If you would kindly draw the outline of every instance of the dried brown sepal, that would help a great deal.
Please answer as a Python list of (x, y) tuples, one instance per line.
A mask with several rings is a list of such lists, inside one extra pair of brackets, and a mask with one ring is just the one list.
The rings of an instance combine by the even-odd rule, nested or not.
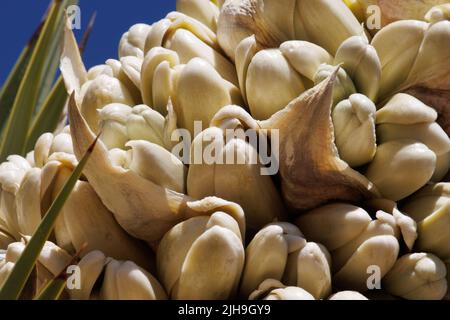
[(334, 143), (334, 131), (331, 116), (333, 87), (339, 68), (336, 68), (335, 72), (323, 82), (303, 94), (298, 98), (292, 101), (287, 107), (275, 114), (270, 119), (259, 123), (262, 129), (279, 129), (280, 140), (279, 159), (283, 195), (288, 205), (294, 209), (299, 210), (311, 209), (333, 200), (346, 201), (355, 201), (378, 196), (378, 192), (373, 184), (362, 175), (353, 169), (339, 157), (337, 149)]

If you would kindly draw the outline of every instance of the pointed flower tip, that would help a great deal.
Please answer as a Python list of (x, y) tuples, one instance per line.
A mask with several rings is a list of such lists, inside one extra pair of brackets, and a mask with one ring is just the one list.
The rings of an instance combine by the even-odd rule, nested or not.
[(69, 122), (72, 123), (73, 119), (77, 112), (78, 111), (78, 107), (75, 96), (76, 96), (75, 90), (74, 92), (73, 90), (69, 97), (68, 108), (69, 118)]
[(100, 131), (93, 142), (90, 146), (87, 151), (87, 153), (92, 153), (96, 145), (99, 140), (102, 133), (102, 130), (100, 130)]
[(339, 70), (343, 67), (343, 63), (339, 63), (341, 64), (338, 64), (332, 74), (329, 76), (328, 81), (328, 86), (333, 87), (336, 80), (338, 76)]

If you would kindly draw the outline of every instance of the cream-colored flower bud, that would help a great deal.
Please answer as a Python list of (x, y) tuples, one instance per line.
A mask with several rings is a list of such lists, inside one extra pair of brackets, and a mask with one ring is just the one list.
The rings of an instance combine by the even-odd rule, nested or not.
[(444, 4), (435, 6), (428, 11), (425, 16), (425, 20), (431, 23), (435, 23), (444, 20), (450, 20), (450, 3), (446, 3)]
[(422, 21), (412, 20), (405, 20), (391, 23), (379, 31), (373, 39), (372, 44), (378, 52), (382, 67), (382, 73), (380, 91), (380, 97), (382, 100), (390, 97), (394, 93), (418, 86), (431, 89), (448, 89), (448, 80), (450, 48), (447, 44), (450, 40), (450, 21), (445, 20), (430, 24)]
[(122, 261), (112, 260), (106, 265), (103, 283), (100, 293), (100, 298), (104, 300), (163, 300), (167, 299), (166, 293), (159, 282), (148, 272), (131, 261)]
[(194, 58), (200, 58), (209, 63), (221, 76), (221, 77), (237, 86), (238, 84), (235, 67), (223, 54), (222, 50), (218, 44), (215, 33), (202, 23), (180, 12), (173, 12), (168, 14), (166, 18), (154, 24), (146, 40), (145, 51), (146, 55), (152, 48), (161, 47), (176, 52), (180, 60), (180, 64), (186, 64)]
[(332, 63), (333, 58), (327, 51), (312, 43), (304, 41), (287, 41), (278, 48), (274, 49), (267, 49), (257, 52), (258, 47), (255, 37), (252, 36), (243, 40), (236, 49), (236, 63), (241, 90), (250, 108), (252, 115), (259, 120), (264, 120), (283, 108), (291, 101), (313, 85), (314, 76), (322, 63)]
[(103, 65), (98, 65), (91, 68), (87, 71), (87, 79), (89, 80), (93, 80), (99, 76), (102, 75), (107, 75), (113, 77), (114, 75), (113, 71), (110, 66), (109, 66), (105, 64), (101, 64)]
[(400, 93), (395, 95), (389, 100), (387, 104), (377, 111), (376, 118), (378, 124), (397, 122), (401, 121), (405, 125), (411, 125), (419, 123), (430, 123), (436, 121), (438, 117), (437, 112), (432, 108), (426, 105), (418, 99), (408, 94)]
[[(139, 76), (143, 58), (139, 58), (132, 56), (127, 56), (120, 59), (120, 61), (113, 59), (108, 59), (105, 64), (92, 67), (86, 74), (87, 79), (79, 89), (77, 89), (77, 99), (81, 102), (83, 98), (90, 89), (90, 86), (86, 84), (96, 80), (99, 76), (104, 76), (117, 79), (127, 90), (127, 94), (131, 97), (134, 103), (132, 104), (140, 103), (142, 100), (140, 92), (140, 81)], [(64, 73), (66, 77), (70, 76), (66, 73)], [(120, 103), (123, 101), (118, 101), (116, 102)], [(65, 69), (63, 72), (67, 72)]]
[[(352, 36), (364, 34), (363, 28), (351, 12), (342, 1), (318, 0), (320, 1), (304, 0), (296, 0), (296, 10), (293, 21), (296, 35), (302, 37), (306, 36), (310, 41), (319, 45), (325, 49), (334, 56), (342, 42)], [(284, 15), (280, 15), (279, 19), (285, 19)], [(296, 23), (297, 19), (303, 23)], [(316, 18), (320, 16), (320, 19)]]
[(252, 36), (243, 40), (236, 50), (236, 63), (240, 87), (252, 114), (257, 120), (264, 120), (283, 108), (291, 101), (312, 86), (312, 82), (319, 66), (324, 63), (331, 64), (333, 59), (331, 55), (320, 47), (312, 43), (304, 41), (287, 41), (278, 48), (274, 49), (267, 49), (257, 52), (256, 38)]
[(177, 73), (180, 63), (179, 57), (176, 52), (160, 47), (154, 47), (146, 54), (141, 71), (141, 88), (143, 101), (145, 104), (150, 106), (163, 115), (167, 115), (167, 105), (170, 97), (174, 95), (174, 84)]
[(127, 84), (133, 91), (133, 97), (137, 103), (142, 102), (141, 89), (141, 80), (140, 78), (143, 60), (143, 57), (139, 58), (132, 56), (128, 56), (120, 59), (122, 75), (125, 80)]
[(16, 205), (17, 211), (16, 211), (20, 233), (24, 235), (33, 235), (40, 223), (42, 218), (41, 198), (42, 198), (41, 192), (45, 190), (45, 186), (41, 186), (42, 174), (42, 170), (39, 168), (33, 168), (28, 170), (23, 179), (16, 195)]
[[(396, 225), (394, 229), (395, 235), (399, 240), (399, 242), (402, 237), (403, 242), (406, 246), (408, 250), (412, 251), (413, 248), (418, 237), (417, 228), (417, 224), (414, 219), (399, 210), (396, 202), (386, 199), (371, 199), (373, 200), (368, 200), (365, 204), (367, 207), (369, 209), (380, 214), (379, 219), (389, 223), (392, 226)], [(386, 215), (387, 213), (393, 216)], [(394, 219), (392, 221), (392, 216)]]
[(170, 39), (166, 42), (165, 46), (167, 49), (175, 51), (179, 55), (181, 63), (187, 63), (194, 58), (200, 58), (207, 62), (226, 80), (236, 85), (237, 85), (236, 71), (234, 69), (233, 65), (216, 49), (209, 46), (200, 40), (192, 33), (186, 30), (181, 29), (176, 31)]
[(378, 211), (376, 220), (372, 220), (369, 214), (363, 209), (348, 204), (332, 204), (311, 211), (299, 217), (297, 223), (307, 238), (323, 244), (330, 250), (333, 273), (333, 283), (339, 288), (352, 289), (360, 291), (367, 291), (368, 270), (369, 266), (378, 266), (381, 278), (390, 270), (396, 261), (399, 250), (399, 244), (396, 237), (399, 232), (394, 216)]
[(247, 297), (266, 279), (272, 279), (281, 280), (287, 263), (288, 254), (295, 252), (304, 247), (307, 242), (298, 228), (288, 223), (280, 223), (267, 226), (257, 233), (246, 249), (246, 264), (243, 273), (240, 290), (241, 297)]
[(127, 119), (132, 112), (132, 108), (127, 105), (116, 103), (104, 106), (99, 112), (99, 124), (102, 131), (101, 139), (109, 149), (118, 148), (123, 148), (128, 140), (126, 124)]
[(284, 282), (290, 284), (296, 284), (310, 293), (317, 299), (326, 298), (331, 292), (331, 256), (327, 249), (322, 245), (312, 242), (308, 242), (299, 252), (289, 255), (284, 276)]
[(201, 22), (210, 28), (211, 30), (216, 31), (217, 27), (217, 21), (220, 11), (220, 9), (215, 0), (176, 0), (176, 11), (183, 13)]
[(55, 153), (60, 153), (73, 154), (73, 147), (71, 138), (70, 133), (63, 132), (57, 135), (54, 135), (50, 133), (46, 133), (39, 137), (36, 143), (33, 155), (34, 157), (34, 163), (36, 167), (40, 168), (44, 167), (49, 160), (50, 156)]
[[(307, 79), (313, 81), (315, 75), (318, 69), (321, 64), (332, 64), (334, 58), (325, 49), (311, 42), (303, 41), (288, 41), (280, 44), (280, 50), (284, 56), (296, 71)], [(308, 88), (312, 86), (312, 83), (306, 83)]]
[(418, 224), (418, 230), (419, 236), (416, 245), (417, 250), (434, 253), (442, 259), (446, 260), (450, 259), (450, 249), (448, 245), (450, 238), (450, 187), (450, 183), (441, 183), (427, 186), (414, 195), (411, 199), (402, 206), (402, 210), (411, 216)]
[[(139, 79), (136, 79), (136, 75), (139, 75), (142, 64), (143, 58), (124, 57), (120, 61), (113, 59), (109, 59), (105, 62), (113, 71), (114, 78), (117, 78), (128, 90), (134, 102), (133, 106), (142, 102), (142, 96), (141, 96)], [(126, 63), (125, 68), (121, 61), (123, 61)]]
[(15, 242), (9, 245), (7, 249), (4, 257), (6, 262), (11, 262), (16, 263), (20, 257), (23, 252), (25, 245), (22, 240), (22, 242)]
[(266, 279), (282, 280), (286, 284), (300, 287), (306, 290), (317, 299), (323, 298), (327, 296), (331, 293), (331, 288), (330, 259), (328, 251), (322, 246), (315, 243), (307, 243), (300, 231), (296, 226), (288, 223), (276, 223), (267, 226), (257, 233), (249, 245), (246, 250), (246, 263), (242, 279), (240, 293), (242, 297), (247, 297)]
[(353, 301), (360, 300), (369, 300), (369, 299), (360, 293), (355, 291), (342, 291), (334, 294), (329, 297), (328, 300), (349, 300)]
[(425, 145), (415, 140), (405, 139), (400, 139), (387, 142), (379, 145), (374, 159), (369, 165), (365, 175), (368, 179), (376, 185), (382, 195), (386, 198), (396, 201), (403, 199), (412, 194), (429, 182), (435, 171), (436, 165), (436, 154)]
[(380, 140), (378, 142), (382, 143), (399, 139), (413, 139), (421, 142), (434, 152), (436, 156), (436, 167), (431, 180), (437, 182), (444, 178), (450, 167), (450, 139), (440, 125), (434, 122), (434, 123), (411, 125), (383, 124), (377, 127), (377, 136)]
[(305, 290), (301, 288), (297, 287), (288, 287), (284, 285), (280, 282), (276, 280), (272, 279), (268, 279), (261, 283), (258, 288), (250, 295), (249, 300), (311, 300), (315, 300), (313, 296)]
[(129, 151), (128, 168), (130, 169), (144, 178), (153, 182), (165, 188), (181, 193), (185, 193), (186, 188), (185, 184), (187, 173), (187, 169), (181, 161), (171, 153), (162, 147), (158, 145), (143, 140), (131, 141), (126, 144), (126, 146), (132, 149)]
[(31, 167), (35, 167), (36, 165), (34, 161), (34, 150), (31, 151), (26, 154), (25, 159), (27, 160)]
[[(35, 168), (31, 168), (27, 169), (15, 194), (15, 212), (20, 234), (23, 235), (32, 235), (40, 224), (42, 214), (51, 206), (51, 191), (54, 187), (55, 178), (60, 168), (75, 166), (77, 162), (73, 152), (72, 143), (70, 135), (64, 131), (56, 136), (49, 133), (41, 136), (38, 140), (33, 155)], [(46, 165), (51, 162), (49, 166)]]
[(95, 296), (94, 287), (103, 271), (105, 266), (110, 260), (100, 251), (96, 250), (90, 252), (83, 257), (78, 264), (78, 266), (80, 269), (80, 285), (78, 289), (68, 290), (71, 300), (89, 300)]
[(167, 115), (167, 106), (171, 97), (174, 109), (177, 115), (179, 127), (188, 129), (193, 134), (195, 121), (201, 121), (204, 127), (208, 125), (215, 113), (221, 108), (230, 104), (242, 105), (242, 98), (238, 88), (226, 80), (205, 60), (198, 58), (191, 59), (186, 65), (179, 65), (180, 60), (176, 52), (162, 48), (153, 48), (146, 55), (142, 68), (141, 82), (144, 103), (150, 105), (163, 115)]
[[(246, 215), (247, 228), (253, 232), (256, 232), (269, 223), (283, 219), (286, 210), (284, 206), (280, 195), (273, 181), (271, 176), (262, 174), (263, 167), (258, 154), (257, 146), (248, 142), (246, 138), (252, 139), (251, 135), (247, 137), (241, 128), (227, 128), (235, 135), (233, 136), (225, 129), (214, 126), (205, 130), (194, 139), (191, 148), (191, 161), (187, 181), (188, 195), (197, 198), (203, 198), (209, 196), (217, 196), (237, 203), (242, 206)], [(209, 159), (205, 156), (207, 148), (214, 148), (215, 152), (214, 159)], [(220, 122), (213, 125), (221, 126)], [(255, 132), (254, 138), (258, 136)]]
[[(47, 241), (44, 246), (39, 256), (39, 262), (49, 271), (55, 276), (61, 273), (68, 264), (73, 258), (64, 250), (59, 247), (53, 243)], [(27, 239), (30, 240), (30, 238)]]
[(332, 253), (339, 248), (347, 244), (360, 235), (365, 230), (372, 220), (369, 214), (363, 209), (352, 205), (344, 204), (330, 204), (311, 211), (298, 218), (297, 223), (307, 235), (325, 245)]
[(151, 26), (146, 24), (136, 24), (129, 29), (129, 31), (124, 34), (121, 39), (119, 45), (119, 57), (122, 58), (128, 56), (134, 56), (143, 59), (144, 57), (144, 53), (145, 43), (147, 36), (151, 29)]
[(380, 90), (380, 97), (385, 97), (396, 90), (406, 79), (413, 63), (416, 58), (428, 25), (427, 23), (420, 21), (405, 20), (392, 23), (381, 30), (373, 39), (372, 44), (378, 52), (382, 66), (382, 74)]
[(49, 150), (49, 155), (53, 154), (54, 153), (66, 153), (72, 155), (73, 155), (73, 149), (72, 140), (70, 135), (70, 131), (64, 131), (62, 132), (54, 135), (53, 141)]
[(128, 117), (126, 122), (127, 130), (127, 135), (129, 140), (143, 140), (163, 146), (165, 145), (164, 140), (164, 136), (165, 120), (163, 116), (159, 113), (151, 108), (145, 105), (139, 105), (132, 108), (132, 112)]
[(435, 110), (427, 106), (419, 100), (406, 94), (397, 94), (381, 109), (377, 113), (377, 136), (380, 143), (401, 139), (413, 139), (423, 143), (436, 154), (436, 167), (432, 179), (434, 181), (440, 181), (447, 173), (450, 167), (450, 139), (444, 130), (435, 122), (437, 118), (437, 114)]
[(27, 172), (31, 168), (26, 159), (18, 156), (9, 156), (7, 162), (0, 164), (0, 210), (1, 220), (3, 220), (6, 226), (7, 231), (16, 239), (20, 239), (20, 228), (17, 216), (16, 199), (16, 195), (19, 189), (23, 179)]
[(305, 90), (301, 77), (283, 56), (280, 50), (276, 49), (268, 49), (259, 52), (255, 55), (248, 67), (246, 82), (246, 93), (251, 112), (254, 117), (259, 120), (265, 120), (288, 104), (292, 100)]
[(363, 95), (359, 94), (352, 94), (349, 98), (338, 103), (332, 113), (333, 123), (335, 131), (336, 146), (338, 150), (340, 158), (348, 163), (352, 167), (357, 167), (365, 164), (371, 161), (375, 156), (377, 145), (376, 145), (375, 122), (376, 105), (370, 99)]
[(414, 253), (402, 256), (395, 264), (388, 274), (383, 278), (383, 287), (388, 292), (396, 296), (411, 300), (439, 300), (443, 298), (447, 292), (446, 267), (444, 263), (435, 255), (427, 253)]
[(77, 266), (80, 268), (80, 288), (68, 290), (71, 300), (92, 300), (96, 299), (109, 300), (166, 300), (167, 296), (159, 282), (147, 271), (131, 261), (120, 261), (108, 258), (100, 251), (91, 251), (81, 259)]
[(175, 93), (172, 97), (173, 105), (178, 118), (178, 126), (186, 129), (194, 134), (194, 121), (200, 121), (205, 128), (208, 125), (216, 113), (223, 107), (227, 105), (242, 105), (243, 101), (239, 89), (229, 82), (222, 78), (218, 72), (205, 61), (198, 58), (193, 58), (181, 71), (175, 84)]
[[(344, 69), (340, 68), (337, 75), (334, 86), (333, 91), (333, 106), (334, 106), (343, 100), (349, 98), (353, 94), (357, 92), (352, 80)], [(336, 67), (328, 64), (323, 64), (319, 66), (319, 67), (314, 77), (314, 84), (318, 84), (331, 76), (335, 71)]]
[(124, 149), (127, 142), (131, 140), (145, 140), (159, 145), (164, 146), (164, 132), (165, 120), (162, 115), (145, 105), (139, 105), (132, 108), (126, 105), (120, 104), (109, 104), (99, 111), (100, 125), (102, 129), (102, 134), (101, 139), (109, 149), (119, 148)]
[(363, 94), (373, 101), (376, 101), (380, 85), (381, 75), (381, 64), (377, 53), (374, 47), (369, 44), (367, 38), (360, 36), (353, 36), (342, 43), (335, 55), (334, 64), (337, 65), (342, 64), (342, 67), (353, 81), (358, 92)]
[(134, 105), (134, 101), (127, 87), (116, 78), (104, 75), (101, 75), (93, 80), (87, 82), (83, 85), (82, 92), (84, 93), (81, 104), (81, 111), (92, 130), (98, 132), (99, 129), (98, 124), (98, 110), (111, 103), (119, 103), (127, 105)]
[(222, 212), (216, 212), (210, 216), (195, 217), (181, 223), (172, 228), (163, 238), (158, 248), (157, 257), (159, 278), (172, 299), (196, 300), (207, 299), (226, 299), (234, 297), (237, 290), (244, 264), (244, 249), (242, 243), (243, 236), (238, 223), (233, 217)]
[(448, 75), (450, 71), (450, 46), (445, 45), (450, 42), (450, 21), (446, 20), (429, 25), (422, 42), (415, 61), (411, 69), (406, 82), (402, 87), (407, 87), (420, 86), (431, 89), (439, 89), (448, 90), (450, 83)]
[(173, 34), (176, 30), (182, 29), (190, 31), (202, 41), (213, 47), (218, 47), (216, 36), (214, 32), (201, 22), (180, 12), (171, 12), (163, 19), (153, 24), (152, 29), (146, 40), (145, 53), (146, 53), (153, 48), (158, 47), (164, 47), (164, 43), (169, 33)]
[(54, 136), (52, 133), (45, 133), (39, 137), (35, 145), (34, 150), (34, 162), (35, 166), (41, 168), (47, 163), (50, 152), (50, 149), (53, 142)]

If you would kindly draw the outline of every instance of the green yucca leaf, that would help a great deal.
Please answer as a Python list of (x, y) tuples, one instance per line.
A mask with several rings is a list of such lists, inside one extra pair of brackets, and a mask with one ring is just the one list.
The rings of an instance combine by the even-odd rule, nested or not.
[[(43, 133), (50, 132), (54, 132), (57, 127), (62, 115), (67, 98), (67, 93), (64, 82), (62, 77), (60, 76), (57, 81), (34, 120), (27, 138), (27, 143), (26, 152), (32, 150), (37, 140)], [(82, 53), (87, 44), (91, 32), (95, 22), (96, 14), (95, 11), (90, 20), (79, 46), (81, 54)]]
[[(48, 98), (48, 96), (52, 90), (52, 88), (54, 85), (57, 72), (57, 69), (59, 65), (59, 57), (61, 54), (61, 49), (58, 43), (58, 46), (53, 46), (48, 50), (51, 55), (47, 60), (47, 64), (44, 68), (43, 74), (44, 76), (42, 80), (42, 84), (39, 91), (39, 96), (34, 111), (34, 115), (38, 112), (43, 104)], [(61, 39), (61, 33), (59, 29), (54, 35), (55, 39)]]
[(41, 291), (33, 300), (58, 300), (63, 292), (65, 287), (67, 283), (67, 275), (66, 271), (69, 266), (76, 264), (79, 259), (81, 254), (85, 250), (87, 243), (74, 255), (69, 263), (63, 268), (61, 272), (46, 283), (44, 287)]
[(66, 283), (66, 279), (63, 277), (60, 277), (50, 280), (45, 287), (41, 292), (34, 300), (59, 300), (60, 297), (64, 290)]
[(58, 24), (58, 18), (61, 12), (64, 11), (64, 5), (68, 1), (59, 1), (55, 0), (52, 4), (48, 17), (45, 22), (34, 49), (22, 80), (19, 87), (14, 103), (3, 134), (0, 150), (0, 162), (4, 161), (9, 155), (14, 154), (23, 155), (25, 151), (27, 135), (34, 111), (39, 98), (40, 91), (45, 80), (45, 70), (52, 56), (51, 49), (54, 42), (61, 40), (54, 37)]
[[(0, 300), (17, 300), (22, 292), (29, 277), (32, 272), (40, 253), (49, 237), (52, 231), (59, 214), (71, 192), (82, 173), (82, 171), (94, 149), (98, 139), (98, 137), (88, 149), (82, 159), (74, 170), (62, 189), (43, 218), (39, 226), (30, 240), (27, 244), (22, 254), (15, 265), (11, 273), (0, 290)], [(53, 287), (48, 290), (54, 290)]]
[(7, 119), (13, 106), (14, 100), (17, 94), (21, 81), (24, 76), (25, 72), (38, 39), (44, 23), (43, 20), (34, 33), (18, 58), (14, 67), (5, 82), (0, 92), (0, 130), (3, 129)]
[(38, 138), (45, 132), (54, 132), (59, 122), (65, 105), (67, 100), (67, 94), (62, 76), (60, 77), (54, 86), (36, 117), (27, 138), (27, 146), (26, 151), (32, 150)]
[(62, 4), (62, 10), (59, 10), (57, 20), (54, 27), (51, 46), (48, 51), (51, 55), (47, 60), (44, 68), (42, 85), (40, 89), (39, 98), (35, 109), (36, 113), (47, 99), (48, 101), (48, 96), (52, 90), (53, 85), (54, 87), (56, 74), (59, 64), (59, 60), (61, 53), (62, 49), (61, 42), (63, 31), (63, 25), (65, 14), (65, 9), (69, 6), (78, 4), (78, 0), (65, 0)]

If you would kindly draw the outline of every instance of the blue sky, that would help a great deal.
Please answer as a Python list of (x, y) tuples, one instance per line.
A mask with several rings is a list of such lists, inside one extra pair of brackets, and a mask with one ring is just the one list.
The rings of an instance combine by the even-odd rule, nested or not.
[[(87, 67), (103, 63), (107, 58), (117, 58), (117, 48), (121, 35), (132, 25), (136, 23), (146, 23), (150, 24), (162, 18), (171, 11), (175, 10), (175, 0), (80, 0), (80, 5), (82, 12), (82, 26), (85, 27), (93, 11), (97, 11), (97, 19), (83, 59)], [(0, 60), (0, 85), (2, 85), (23, 47), (38, 24), (48, 5), (50, 0), (0, 0), (0, 38), (2, 42)], [(76, 31), (79, 35), (83, 31)]]

